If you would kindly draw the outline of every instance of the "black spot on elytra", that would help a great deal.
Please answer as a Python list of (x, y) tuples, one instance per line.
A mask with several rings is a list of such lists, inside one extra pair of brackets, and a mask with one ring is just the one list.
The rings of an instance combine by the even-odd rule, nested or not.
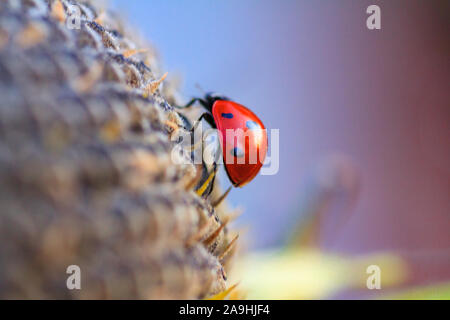
[(233, 114), (231, 113), (223, 113), (220, 115), (224, 118), (230, 119), (233, 118)]
[(250, 121), (246, 121), (246, 127), (250, 129), (259, 129), (260, 127), (257, 122), (249, 120)]
[(231, 155), (233, 155), (235, 157), (239, 158), (244, 156), (244, 153), (240, 148), (236, 147), (231, 150)]

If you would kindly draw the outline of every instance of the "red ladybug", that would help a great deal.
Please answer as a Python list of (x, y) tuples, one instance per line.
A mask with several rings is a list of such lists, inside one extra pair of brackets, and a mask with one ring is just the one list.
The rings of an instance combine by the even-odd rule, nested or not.
[[(248, 183), (257, 175), (263, 164), (266, 156), (268, 145), (267, 133), (261, 120), (250, 110), (242, 105), (232, 101), (224, 96), (209, 93), (203, 98), (194, 98), (184, 107), (189, 107), (197, 101), (208, 111), (201, 116), (195, 125), (191, 130), (194, 131), (199, 122), (204, 119), (214, 128), (220, 131), (222, 152), (226, 171), (230, 180), (235, 187), (241, 187)], [(237, 133), (235, 137), (229, 135), (234, 141), (227, 141), (227, 130), (232, 130)], [(234, 130), (241, 130), (241, 134)]]

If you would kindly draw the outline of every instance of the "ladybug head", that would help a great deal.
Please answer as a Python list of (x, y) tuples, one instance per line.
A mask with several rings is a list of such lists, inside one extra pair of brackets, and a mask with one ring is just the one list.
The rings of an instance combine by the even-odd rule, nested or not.
[(205, 108), (211, 112), (214, 102), (221, 100), (229, 101), (230, 99), (227, 97), (217, 93), (209, 92), (205, 94), (204, 98), (200, 100), (200, 102)]

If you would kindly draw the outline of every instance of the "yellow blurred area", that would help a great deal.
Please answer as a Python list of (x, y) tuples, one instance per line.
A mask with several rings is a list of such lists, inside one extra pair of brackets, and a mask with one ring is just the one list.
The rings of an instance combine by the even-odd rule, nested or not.
[(263, 251), (251, 254), (237, 262), (233, 273), (230, 278), (232, 283), (240, 281), (239, 290), (246, 292), (246, 299), (321, 299), (326, 298), (333, 294), (345, 289), (362, 289), (367, 288), (366, 281), (371, 274), (366, 272), (369, 265), (377, 265), (381, 270), (382, 284), (384, 288), (400, 284), (407, 278), (408, 272), (406, 262), (392, 254), (384, 253), (355, 257), (351, 257), (335, 254), (330, 254), (314, 249), (295, 249)]

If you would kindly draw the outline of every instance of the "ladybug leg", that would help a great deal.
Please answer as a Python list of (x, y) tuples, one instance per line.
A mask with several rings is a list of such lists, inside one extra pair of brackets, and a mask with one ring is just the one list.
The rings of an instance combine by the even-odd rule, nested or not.
[(192, 98), (186, 105), (182, 106), (173, 106), (176, 108), (181, 109), (185, 109), (191, 107), (194, 103), (199, 102), (204, 106), (206, 102), (203, 99), (199, 98)]
[(216, 128), (216, 127), (213, 116), (210, 113), (206, 112), (204, 112), (194, 124), (190, 131), (191, 133), (195, 133), (194, 132), (203, 119), (209, 124), (210, 124), (212, 128)]
[(182, 109), (188, 108), (192, 106), (192, 105), (200, 99), (197, 98), (192, 98), (186, 105), (182, 106), (177, 106), (177, 108)]
[[(209, 113), (204, 112), (194, 124), (190, 130), (189, 129), (191, 136), (191, 141), (195, 140), (194, 137), (194, 135), (195, 131), (202, 120), (203, 119), (209, 123), (213, 128), (216, 128), (213, 116)], [(196, 150), (201, 146), (203, 145), (203, 139), (202, 137), (201, 141), (194, 144), (193, 142), (191, 145), (191, 152), (195, 151)]]
[(212, 103), (214, 102), (207, 100), (209, 99), (196, 98), (192, 98), (186, 105), (182, 106), (173, 106), (176, 108), (181, 109), (185, 109), (191, 107), (194, 103), (198, 102), (207, 110), (211, 112), (212, 108)]
[(210, 173), (209, 174), (207, 178), (202, 184), (199, 188), (196, 189), (196, 192), (198, 195), (203, 197), (206, 194), (207, 197), (212, 191), (212, 188), (215, 178), (217, 170), (217, 166), (215, 162), (214, 165), (212, 172)]
[(207, 189), (205, 193), (204, 192), (205, 198), (208, 198), (211, 194), (213, 190), (216, 176), (217, 171), (218, 171), (217, 165), (214, 161), (214, 167), (213, 172), (214, 174), (212, 180)]
[(178, 113), (179, 116), (182, 120), (184, 125), (184, 129), (187, 130), (191, 130), (192, 126), (191, 122), (189, 120), (186, 116), (181, 113)]
[(208, 112), (203, 114), (202, 115), (205, 120), (213, 129), (217, 129), (217, 127), (214, 119), (211, 113)]

